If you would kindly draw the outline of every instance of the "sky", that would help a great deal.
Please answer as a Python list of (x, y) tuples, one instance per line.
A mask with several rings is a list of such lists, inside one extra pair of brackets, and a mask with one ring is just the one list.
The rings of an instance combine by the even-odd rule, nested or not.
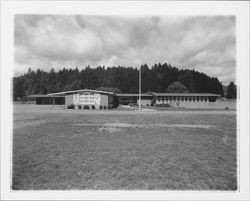
[(15, 15), (14, 28), (14, 74), (19, 75), (27, 72), (28, 68), (35, 70), (38, 68), (48, 71), (53, 67), (57, 71), (63, 68), (75, 68), (82, 69), (88, 65), (94, 68), (98, 66), (120, 66), (136, 67), (146, 63), (150, 67), (156, 63), (168, 63), (180, 69), (193, 69), (200, 72), (203, 72), (210, 76), (217, 77), (223, 84), (227, 84), (231, 81), (235, 81), (236, 73), (236, 49), (235, 16), (97, 16), (75, 15)]

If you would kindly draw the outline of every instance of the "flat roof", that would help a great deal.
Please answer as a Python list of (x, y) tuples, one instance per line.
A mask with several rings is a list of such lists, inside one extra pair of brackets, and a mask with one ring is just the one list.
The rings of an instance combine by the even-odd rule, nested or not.
[(81, 90), (77, 90), (67, 91), (59, 92), (47, 94), (47, 95), (52, 96), (59, 95), (63, 95), (75, 93), (82, 92), (89, 92), (98, 93), (111, 95), (115, 94), (112, 92), (102, 91), (87, 89), (79, 89)]
[(152, 92), (153, 95), (158, 96), (207, 96), (220, 97), (220, 95), (211, 93), (158, 93)]
[[(116, 94), (117, 96), (122, 97), (135, 97), (139, 96), (138, 92), (137, 94), (131, 94), (125, 93), (123, 94)], [(151, 97), (154, 95), (150, 94), (144, 93), (140, 95), (143, 96)]]
[[(149, 92), (147, 93), (142, 93), (141, 96), (146, 96), (150, 97), (155, 96), (209, 96), (218, 97), (221, 95), (209, 93), (161, 93), (153, 92)], [(133, 94), (126, 93), (122, 94), (116, 94), (117, 96), (122, 97), (136, 97), (140, 95), (138, 94)]]
[[(52, 97), (52, 96), (43, 94), (36, 94), (32, 95), (26, 96), (31, 98), (35, 98), (42, 97), (40, 98), (45, 97)], [(57, 96), (53, 96), (54, 97), (65, 97), (61, 95), (62, 96), (58, 95)]]

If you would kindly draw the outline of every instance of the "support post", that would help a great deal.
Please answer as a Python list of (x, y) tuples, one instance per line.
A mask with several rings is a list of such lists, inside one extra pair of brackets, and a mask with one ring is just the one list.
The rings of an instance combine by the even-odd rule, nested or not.
[(139, 72), (139, 110), (141, 110), (141, 67), (140, 65)]
[(55, 98), (56, 97), (52, 96), (53, 104), (53, 108), (55, 105)]

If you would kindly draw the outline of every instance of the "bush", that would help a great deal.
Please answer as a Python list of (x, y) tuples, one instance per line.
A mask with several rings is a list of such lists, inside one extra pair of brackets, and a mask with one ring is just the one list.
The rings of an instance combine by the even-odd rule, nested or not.
[(83, 109), (90, 109), (88, 105), (84, 105)]
[(108, 105), (108, 109), (110, 109), (114, 108), (114, 105), (112, 103)]
[(78, 105), (78, 109), (82, 109), (82, 106), (80, 105)]
[(102, 105), (100, 105), (100, 109), (103, 109)]
[(92, 105), (92, 109), (95, 109), (95, 107), (96, 106)]
[(106, 110), (107, 108), (107, 106), (103, 106), (103, 109)]
[(168, 103), (164, 104), (165, 103), (161, 104), (155, 104), (156, 107), (171, 107)]
[(67, 109), (74, 109), (75, 108), (74, 104), (71, 104), (67, 106)]

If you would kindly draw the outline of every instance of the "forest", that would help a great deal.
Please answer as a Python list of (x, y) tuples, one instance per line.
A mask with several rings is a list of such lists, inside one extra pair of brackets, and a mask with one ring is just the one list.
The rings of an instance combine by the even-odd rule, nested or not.
[[(88, 89), (114, 89), (115, 92), (122, 93), (138, 93), (139, 79), (139, 70), (134, 67), (126, 67), (122, 66), (110, 67), (101, 66), (94, 68), (88, 66), (80, 71), (78, 68), (68, 69), (64, 68), (56, 72), (52, 67), (49, 72), (39, 69), (35, 71), (30, 68), (27, 73), (13, 78), (13, 98), (14, 100), (26, 98), (29, 95), (40, 94), (44, 94), (56, 92), (74, 90), (87, 88)], [(179, 69), (166, 63), (163, 64), (159, 63), (150, 67), (146, 64), (141, 65), (142, 89), (142, 93), (151, 91), (156, 92), (166, 92), (168, 86), (175, 82), (179, 82), (186, 87), (187, 91), (193, 93), (214, 93), (224, 96), (223, 86), (217, 77), (210, 77), (204, 73), (193, 70), (183, 69)]]

